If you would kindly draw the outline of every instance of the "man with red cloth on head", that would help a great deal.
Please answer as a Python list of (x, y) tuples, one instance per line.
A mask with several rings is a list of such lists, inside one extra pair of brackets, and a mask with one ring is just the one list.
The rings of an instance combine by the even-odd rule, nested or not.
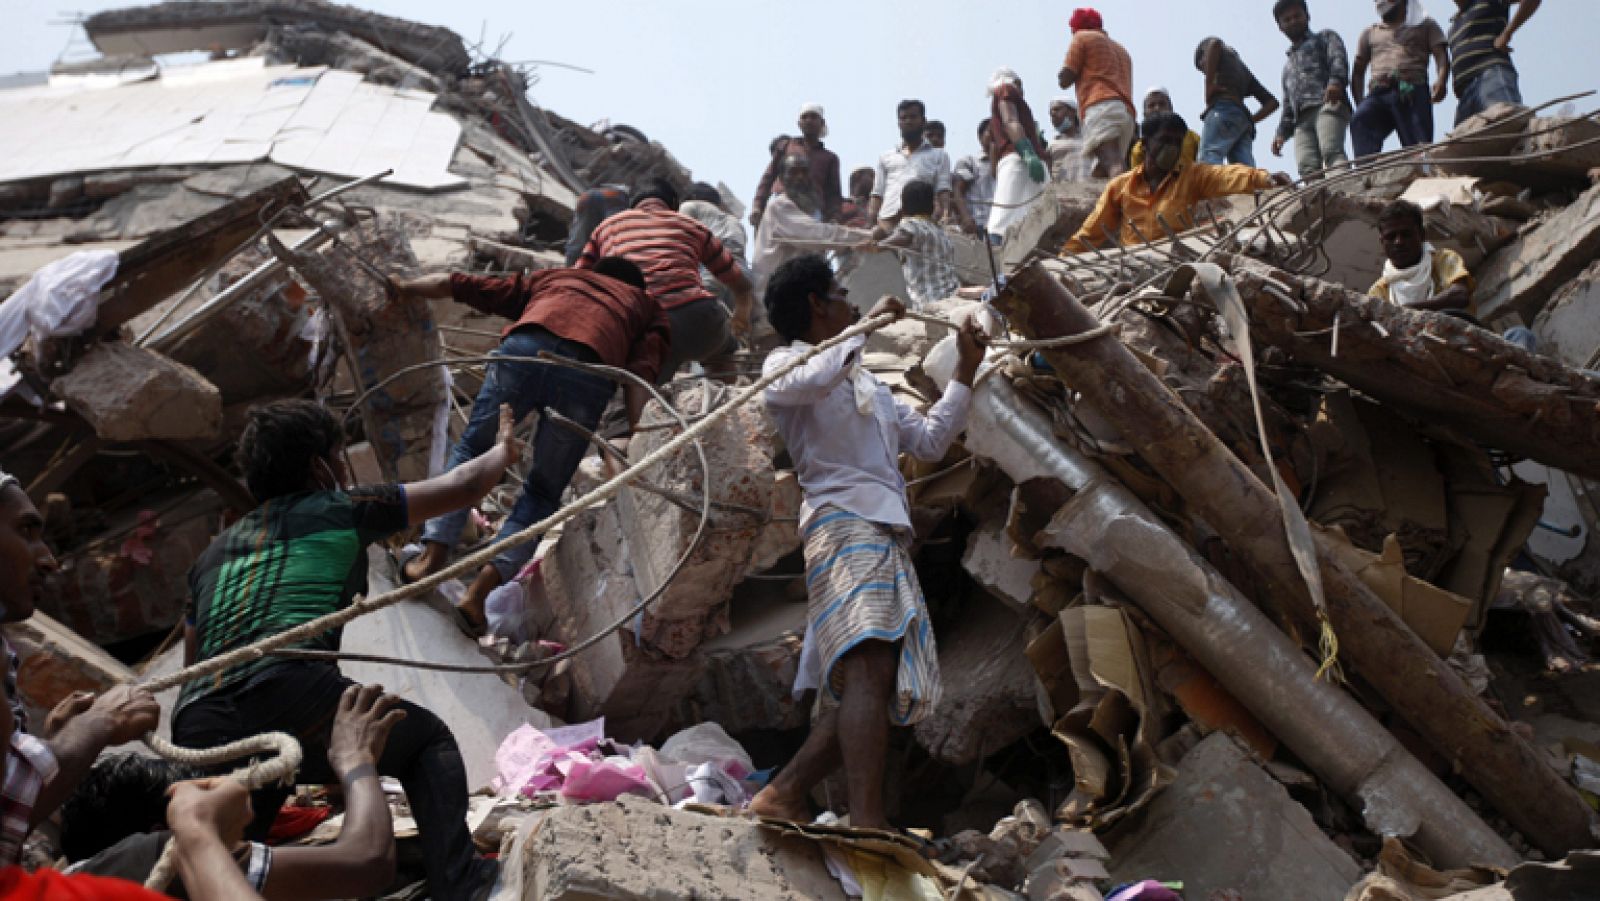
[(988, 90), (993, 99), (989, 130), (991, 155), (996, 161), (995, 190), (986, 228), (991, 235), (1003, 235), (1009, 226), (1025, 217), (1033, 202), (1043, 195), (1048, 176), (1048, 169), (1035, 146), (1041, 132), (1023, 95), (1021, 78), (1010, 68), (1000, 68), (992, 75)]
[(1076, 87), (1083, 122), (1084, 153), (1095, 158), (1094, 176), (1114, 177), (1126, 171), (1127, 154), (1136, 132), (1135, 110), (1132, 100), (1132, 61), (1126, 49), (1106, 34), (1100, 14), (1091, 7), (1074, 10), (1070, 22), (1073, 38), (1058, 78), (1061, 89)]

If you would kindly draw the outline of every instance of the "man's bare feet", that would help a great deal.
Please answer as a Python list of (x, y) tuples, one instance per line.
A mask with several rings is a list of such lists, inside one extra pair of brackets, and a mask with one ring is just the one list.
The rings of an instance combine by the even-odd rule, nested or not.
[(423, 551), (417, 556), (406, 562), (402, 569), (402, 579), (407, 585), (428, 577), (440, 571), (448, 564), (449, 548), (440, 543), (426, 542), (423, 546)]
[(457, 608), (465, 619), (474, 626), (481, 630), (486, 628), (485, 602), (488, 595), (502, 584), (502, 579), (493, 565), (486, 565), (480, 571), (478, 575), (469, 586)]
[(754, 815), (760, 817), (769, 817), (799, 823), (809, 823), (812, 819), (808, 805), (800, 798), (784, 798), (775, 787), (769, 785), (761, 790), (751, 801), (747, 809)]

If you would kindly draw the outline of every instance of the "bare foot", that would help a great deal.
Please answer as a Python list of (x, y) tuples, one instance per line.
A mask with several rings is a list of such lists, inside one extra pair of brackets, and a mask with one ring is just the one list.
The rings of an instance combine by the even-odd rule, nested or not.
[(492, 591), (500, 586), (502, 581), (498, 571), (493, 565), (485, 565), (468, 588), (457, 608), (468, 622), (480, 629), (484, 629), (486, 625), (485, 600)]
[(774, 787), (769, 785), (761, 790), (751, 801), (747, 809), (753, 815), (759, 817), (767, 817), (799, 823), (809, 823), (812, 818), (808, 807), (802, 799), (782, 797)]
[(428, 577), (443, 569), (448, 561), (448, 548), (442, 544), (430, 542), (424, 544), (422, 553), (408, 561), (402, 568), (402, 580), (407, 583), (412, 583)]

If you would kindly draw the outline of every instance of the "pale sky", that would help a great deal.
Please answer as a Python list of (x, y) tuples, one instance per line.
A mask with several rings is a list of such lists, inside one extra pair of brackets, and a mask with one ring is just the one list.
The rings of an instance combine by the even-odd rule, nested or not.
[[(575, 3), (391, 0), (357, 5), (454, 29), (472, 45), (483, 35), (486, 49), (507, 60), (550, 60), (595, 70), (593, 75), (545, 65), (530, 95), (542, 105), (585, 124), (604, 118), (634, 126), (665, 145), (699, 180), (724, 181), (747, 203), (765, 162), (765, 148), (774, 135), (794, 132), (798, 107), (809, 100), (824, 104), (831, 132), (826, 144), (840, 155), (845, 172), (870, 164), (898, 141), (894, 110), (899, 99), (924, 99), (931, 117), (947, 123), (953, 160), (976, 149), (975, 124), (989, 112), (985, 88), (990, 72), (1002, 65), (1017, 69), (1037, 118), (1043, 126), (1069, 36), (1067, 21), (1076, 3), (1012, 0), (999, 2), (820, 0), (780, 5), (769, 0), (591, 0)], [(1136, 94), (1158, 83), (1172, 90), (1178, 110), (1200, 131), (1201, 77), (1193, 66), (1193, 50), (1202, 38), (1215, 34), (1233, 45), (1262, 82), (1279, 94), (1286, 43), (1271, 17), (1272, 0), (1100, 0), (1107, 32), (1126, 46), (1133, 57)], [(1548, 0), (1513, 44), (1525, 99), (1532, 104), (1600, 87), (1595, 0)], [(79, 14), (128, 4), (98, 0), (7, 0), (7, 26), (0, 34), (0, 72), (42, 70), (64, 52), (82, 58), (92, 50), (80, 30), (63, 21)], [(1312, 27), (1337, 29), (1353, 52), (1360, 31), (1376, 20), (1370, 0), (1311, 0)], [(1276, 116), (1261, 125), (1256, 144), (1259, 166), (1293, 172), (1292, 149), (1276, 160), (1269, 153)], [(1453, 121), (1454, 96), (1435, 109), (1436, 137), (1443, 137)], [(1454, 0), (1423, 0), (1446, 31)], [(1578, 100), (1580, 112), (1600, 108), (1600, 98)]]

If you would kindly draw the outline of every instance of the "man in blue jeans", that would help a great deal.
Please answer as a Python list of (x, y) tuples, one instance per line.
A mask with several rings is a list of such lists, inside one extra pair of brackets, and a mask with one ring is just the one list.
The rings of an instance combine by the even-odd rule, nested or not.
[[(645, 276), (636, 264), (620, 257), (602, 257), (589, 269), (555, 269), (502, 277), (444, 274), (394, 282), (395, 291), (427, 299), (453, 299), (486, 313), (510, 319), (495, 357), (532, 358), (544, 352), (582, 362), (622, 368), (654, 383), (668, 352), (671, 336), (668, 315), (647, 291)], [(517, 418), (549, 409), (593, 432), (614, 392), (614, 381), (606, 376), (545, 363), (509, 360), (491, 363), (466, 428), (449, 461), (450, 468), (460, 467), (492, 447), (498, 409), (506, 404)], [(584, 436), (544, 419), (537, 430), (527, 482), (498, 535), (503, 539), (551, 515), (589, 446)], [(484, 601), (493, 589), (516, 576), (533, 556), (538, 542), (530, 542), (504, 552), (478, 573), (457, 609), (478, 629), (484, 625)], [(471, 512), (463, 509), (429, 520), (423, 534), (424, 551), (404, 566), (404, 579), (415, 582), (444, 568)], [(629, 381), (625, 386), (629, 424), (636, 424), (648, 395), (644, 388)]]
[[(1234, 49), (1214, 36), (1200, 41), (1195, 54), (1195, 66), (1205, 77), (1206, 110), (1202, 115), (1203, 124), (1198, 161), (1215, 165), (1235, 163), (1254, 167), (1253, 143), (1256, 133), (1255, 125), (1279, 110), (1279, 101), (1251, 72)], [(1260, 108), (1252, 115), (1245, 105), (1246, 98), (1255, 98)]]
[[(1453, 61), (1454, 89), (1458, 102), (1455, 120), (1456, 125), (1497, 103), (1522, 104), (1517, 71), (1512, 63), (1510, 42), (1513, 36), (1540, 7), (1541, 0), (1457, 0), (1458, 14), (1452, 18), (1449, 37), (1450, 53)], [(1511, 5), (1516, 3), (1517, 11), (1513, 17)]]
[[(1377, 154), (1390, 134), (1397, 134), (1402, 148), (1434, 141), (1433, 105), (1443, 101), (1449, 84), (1450, 62), (1447, 41), (1438, 23), (1406, 0), (1374, 0), (1381, 22), (1364, 30), (1358, 41), (1350, 84), (1356, 107), (1350, 126), (1354, 152), (1358, 158)], [(1438, 79), (1430, 92), (1428, 78), (1430, 57), (1438, 68)]]

